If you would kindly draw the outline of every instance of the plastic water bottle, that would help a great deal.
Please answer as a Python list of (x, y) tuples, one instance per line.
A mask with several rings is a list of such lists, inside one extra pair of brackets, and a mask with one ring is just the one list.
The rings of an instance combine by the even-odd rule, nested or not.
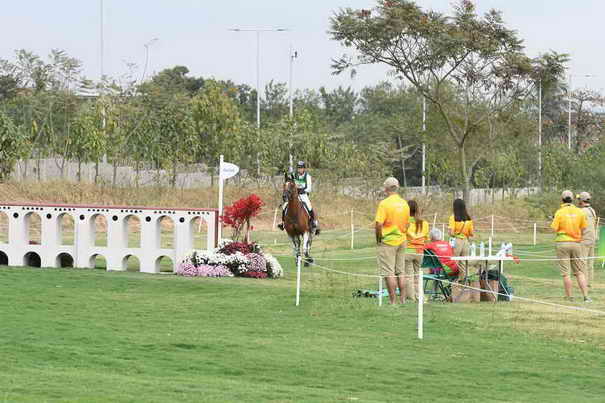
[(484, 242), (480, 242), (479, 247), (479, 256), (484, 257), (485, 255), (485, 246)]
[(453, 237), (449, 239), (449, 243), (452, 248), (455, 248), (456, 238)]
[(470, 256), (472, 257), (476, 256), (476, 244), (473, 242), (470, 247)]

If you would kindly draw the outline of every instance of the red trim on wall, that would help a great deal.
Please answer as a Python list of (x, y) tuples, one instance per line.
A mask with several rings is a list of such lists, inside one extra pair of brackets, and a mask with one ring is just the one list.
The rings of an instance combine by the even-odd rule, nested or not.
[(110, 209), (133, 210), (151, 210), (170, 211), (168, 210), (177, 211), (197, 211), (218, 212), (218, 209), (214, 208), (181, 208), (159, 207), (124, 206), (110, 206), (88, 205), (51, 204), (25, 203), (0, 203), (0, 206), (23, 207), (37, 207), (60, 208), (79, 208), (102, 209)]

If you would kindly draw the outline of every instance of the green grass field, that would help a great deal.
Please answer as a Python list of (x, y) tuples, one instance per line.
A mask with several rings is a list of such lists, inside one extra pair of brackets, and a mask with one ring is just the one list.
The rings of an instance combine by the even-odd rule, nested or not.
[[(83, 402), (316, 401), (511, 402), (602, 402), (605, 395), (605, 316), (526, 302), (466, 304), (429, 303), (425, 305), (425, 340), (416, 339), (416, 304), (378, 307), (375, 299), (353, 299), (350, 294), (357, 288), (378, 287), (374, 278), (338, 274), (315, 267), (304, 269), (301, 306), (294, 307), (295, 283), (294, 258), (282, 256), (286, 277), (276, 280), (182, 278), (177, 276), (73, 269), (0, 268), (0, 402), (78, 401)], [(359, 232), (353, 251), (345, 232), (328, 232), (315, 243), (314, 254), (319, 265), (342, 272), (375, 274), (375, 263), (370, 231)], [(516, 295), (565, 306), (561, 281), (554, 262), (524, 262), (519, 265), (507, 264), (506, 269)], [(589, 306), (579, 303), (569, 305), (605, 311), (605, 276), (599, 265), (591, 291), (595, 302)], [(256, 234), (276, 256), (290, 253), (281, 233)], [(523, 257), (553, 256), (552, 244), (542, 243), (536, 246), (514, 245)]]

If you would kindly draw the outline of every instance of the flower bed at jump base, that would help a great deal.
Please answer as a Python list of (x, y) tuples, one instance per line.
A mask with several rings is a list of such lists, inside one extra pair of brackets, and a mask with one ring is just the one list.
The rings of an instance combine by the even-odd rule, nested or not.
[(216, 249), (210, 252), (194, 252), (177, 265), (176, 274), (191, 277), (230, 277), (267, 278), (280, 278), (283, 274), (283, 269), (275, 257), (267, 253), (263, 252), (260, 246), (254, 243), (236, 242), (229, 240), (223, 240)]

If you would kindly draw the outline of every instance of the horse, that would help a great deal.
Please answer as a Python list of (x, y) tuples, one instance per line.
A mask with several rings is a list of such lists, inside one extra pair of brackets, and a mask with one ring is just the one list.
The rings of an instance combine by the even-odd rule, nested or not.
[(304, 207), (298, 196), (298, 190), (291, 176), (286, 176), (286, 181), (284, 185), (284, 198), (287, 202), (287, 210), (284, 219), (284, 227), (293, 244), (294, 252), (297, 258), (300, 256), (302, 247), (304, 255), (304, 263), (305, 267), (314, 261), (310, 254), (313, 235), (309, 214)]

